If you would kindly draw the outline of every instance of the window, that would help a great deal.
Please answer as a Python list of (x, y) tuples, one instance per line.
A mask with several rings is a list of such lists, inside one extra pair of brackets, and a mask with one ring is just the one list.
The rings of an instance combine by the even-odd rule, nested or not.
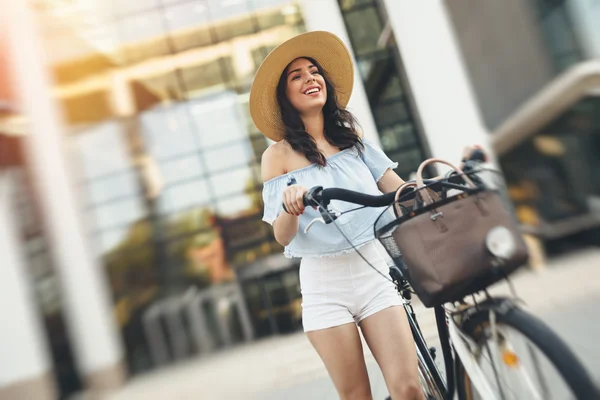
[(252, 174), (250, 169), (246, 167), (228, 171), (227, 172), (211, 175), (210, 181), (216, 196), (220, 197), (224, 197), (239, 193), (243, 193), (246, 188), (252, 181)]
[(132, 64), (156, 57), (169, 54), (170, 52), (167, 42), (164, 37), (165, 29), (164, 17), (160, 14), (158, 10), (153, 10), (141, 14), (137, 14), (123, 18), (118, 23), (121, 40), (121, 44), (126, 46), (126, 51), (127, 61)]
[(551, 56), (554, 60), (556, 72), (560, 72), (572, 65), (582, 60), (582, 53), (574, 31), (573, 29), (574, 25), (569, 14), (565, 0), (533, 0), (533, 6), (536, 10), (538, 15), (541, 31), (544, 38), (549, 49)]
[(205, 151), (204, 156), (208, 170), (212, 173), (242, 166), (247, 166), (253, 157), (247, 138), (242, 141), (240, 142), (235, 142), (213, 149)]
[(238, 97), (236, 93), (227, 91), (214, 95), (204, 97), (202, 100), (194, 101), (191, 106), (191, 115), (193, 119), (194, 127), (198, 135), (203, 148), (207, 149), (239, 141), (248, 141), (247, 123), (244, 119), (238, 101)]
[(371, 109), (380, 137), (382, 148), (391, 159), (399, 163), (397, 171), (402, 177), (407, 178), (411, 172), (416, 171), (420, 163), (425, 157), (420, 134), (415, 124), (414, 111), (407, 100), (407, 92), (402, 80), (400, 58), (396, 53), (398, 50), (392, 46), (380, 47), (378, 41), (383, 29), (384, 25), (378, 3), (371, 0), (339, 0), (340, 6), (356, 59), (357, 66), (365, 88)]
[(141, 189), (138, 180), (136, 171), (131, 169), (112, 175), (94, 180), (88, 183), (88, 203), (96, 205), (124, 197), (136, 196), (141, 194)]
[(343, 11), (351, 10), (363, 6), (367, 5), (371, 5), (373, 4), (373, 0), (340, 0), (340, 6)]
[(146, 216), (146, 210), (140, 198), (133, 198), (94, 207), (94, 212), (96, 223), (97, 230), (103, 230), (132, 224)]
[(175, 185), (165, 188), (159, 200), (159, 212), (162, 214), (168, 214), (195, 206), (207, 204), (210, 199), (210, 192), (206, 180), (195, 180), (195, 181)]
[(170, 185), (178, 182), (201, 177), (206, 172), (201, 162), (199, 154), (193, 154), (188, 156), (184, 156), (173, 160), (165, 161), (160, 164), (160, 171), (166, 185)]
[(84, 175), (86, 180), (90, 180), (114, 173), (118, 173), (126, 171), (131, 168), (131, 163), (128, 146), (126, 141), (124, 125), (116, 121), (109, 121), (81, 131), (74, 138), (80, 161), (82, 165)]
[[(80, 1), (67, 12), (60, 7), (61, 13), (80, 23), (64, 28), (66, 18), (50, 16), (46, 9), (59, 10), (55, 2), (36, 0), (45, 4), (40, 20), (45, 30), (56, 34), (47, 46), (52, 50), (56, 89), (78, 93), (63, 103), (81, 164), (82, 188), (87, 192), (89, 225), (108, 273), (120, 321), (125, 327), (127, 352), (130, 370), (134, 373), (150, 368), (146, 360), (151, 358), (139, 346), (139, 340), (127, 341), (127, 336), (140, 329), (136, 320), (158, 292), (196, 285), (201, 288), (234, 276), (229, 266), (240, 266), (283, 249), (273, 239), (272, 230), (262, 222), (262, 201), (258, 161), (268, 142), (256, 129), (249, 115), (247, 102), (254, 71), (271, 49), (287, 38), (304, 30), (298, 7), (288, 0), (111, 0), (109, 5), (96, 6), (98, 12), (77, 13), (80, 8), (92, 6)], [(157, 166), (164, 185), (156, 198), (144, 198), (143, 180), (135, 161), (142, 158), (151, 158)], [(114, 110), (113, 74), (125, 80), (132, 92), (134, 116), (124, 118)], [(33, 267), (40, 270), (42, 263), (38, 259)], [(48, 26), (49, 18), (56, 22), (56, 26)]]
[(200, 145), (196, 131), (192, 125), (190, 119), (190, 109), (189, 104), (184, 103), (173, 106), (162, 107), (147, 111), (141, 117), (141, 129), (148, 152), (158, 160), (169, 160), (176, 156), (183, 154), (188, 154), (199, 149)]
[(347, 26), (353, 26), (348, 31), (354, 51), (357, 57), (363, 56), (378, 50), (377, 42), (383, 29), (378, 13), (375, 7), (370, 7), (347, 12), (344, 16)]

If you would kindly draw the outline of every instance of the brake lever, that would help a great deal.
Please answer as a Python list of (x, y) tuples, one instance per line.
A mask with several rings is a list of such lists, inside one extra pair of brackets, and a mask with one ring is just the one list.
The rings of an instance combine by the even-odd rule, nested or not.
[(307, 234), (310, 229), (315, 223), (319, 222), (325, 225), (327, 225), (322, 217), (320, 217), (312, 220), (306, 227), (304, 231), (305, 234)]
[(332, 212), (325, 210), (324, 212), (319, 206), (319, 212), (320, 212), (322, 216), (314, 219), (308, 224), (304, 230), (304, 233), (307, 234), (309, 230), (315, 223), (319, 222), (325, 225), (334, 222), (340, 215), (341, 217), (341, 213), (337, 212)]

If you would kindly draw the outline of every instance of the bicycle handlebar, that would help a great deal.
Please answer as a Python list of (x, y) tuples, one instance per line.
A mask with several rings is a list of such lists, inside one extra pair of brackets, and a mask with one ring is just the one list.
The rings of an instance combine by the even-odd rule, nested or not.
[[(369, 195), (359, 192), (338, 188), (331, 188), (323, 189), (320, 185), (312, 188), (302, 196), (305, 207), (313, 206), (317, 207), (320, 205), (328, 205), (331, 200), (338, 200), (368, 207), (383, 207), (388, 206), (394, 202), (396, 192), (392, 192), (381, 195)], [(463, 160), (465, 164), (463, 172), (468, 173), (474, 170), (475, 165), (485, 161), (485, 154), (480, 149), (475, 149), (472, 153), (469, 159)], [(441, 187), (442, 182), (435, 179), (433, 180), (424, 180), (424, 184), (435, 191)], [(446, 180), (443, 185), (452, 186), (453, 182), (462, 181), (461, 175), (454, 175)], [(411, 200), (410, 194), (411, 189), (414, 193), (414, 188), (409, 188), (403, 196), (403, 200)], [(294, 180), (287, 184), (295, 184)]]
[[(392, 192), (380, 195), (369, 195), (359, 192), (337, 188), (329, 188), (325, 189), (318, 187), (314, 187), (303, 195), (303, 202), (306, 207), (311, 206), (327, 205), (332, 200), (337, 200), (367, 207), (386, 207), (393, 203), (395, 199), (396, 192)], [(460, 175), (455, 175), (442, 180), (424, 180), (424, 184), (431, 190), (438, 192), (443, 187), (465, 190), (465, 187), (456, 185), (463, 179)], [(408, 201), (414, 199), (415, 188), (407, 188), (401, 197), (402, 201)], [(407, 181), (412, 183), (413, 181)]]

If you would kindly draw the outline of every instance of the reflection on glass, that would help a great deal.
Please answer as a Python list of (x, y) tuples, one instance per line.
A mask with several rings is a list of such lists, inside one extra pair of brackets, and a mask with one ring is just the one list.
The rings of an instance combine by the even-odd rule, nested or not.
[(126, 55), (129, 63), (134, 63), (158, 56), (165, 55), (170, 53), (167, 43), (164, 36), (165, 32), (165, 26), (163, 16), (156, 10), (140, 14), (136, 14), (119, 21), (119, 29), (121, 33), (122, 45), (126, 46)]
[(377, 105), (374, 109), (374, 116), (379, 126), (388, 126), (400, 122), (406, 122), (409, 117), (409, 114), (404, 101), (394, 101), (390, 103), (385, 103)]
[(245, 167), (240, 169), (212, 175), (210, 177), (211, 185), (217, 197), (222, 197), (236, 193), (244, 192), (244, 190), (252, 179), (252, 174), (249, 168)]
[(403, 91), (402, 86), (399, 75), (391, 75), (387, 81), (383, 91), (378, 101), (384, 101), (394, 99), (399, 97), (403, 95)]
[(131, 295), (135, 298), (137, 294), (136, 289), (142, 287), (148, 288), (149, 285), (156, 284), (155, 249), (151, 244), (151, 228), (147, 221), (140, 221), (131, 225), (118, 239), (114, 241), (109, 250), (105, 253), (104, 258), (107, 266), (114, 295), (117, 299), (125, 295)]
[(156, 75), (136, 79), (131, 81), (131, 87), (137, 111), (144, 111), (150, 109), (156, 105), (161, 103), (165, 103), (170, 100), (181, 101), (184, 97), (184, 89), (181, 81), (174, 70), (170, 70)]
[(548, 46), (551, 56), (554, 60), (556, 72), (559, 72), (582, 60), (582, 52), (576, 37), (572, 17), (567, 9), (567, 2), (563, 1), (544, 1), (536, 0), (534, 5), (539, 17), (539, 26), (541, 30), (542, 36)]
[(191, 98), (204, 96), (208, 90), (214, 91), (215, 87), (220, 86), (224, 88), (234, 80), (235, 74), (233, 66), (232, 57), (228, 56), (226, 57), (221, 57), (205, 62), (201, 64), (187, 67), (181, 69), (183, 84), (188, 96)]
[(123, 127), (119, 122), (113, 121), (109, 121), (86, 129), (77, 134), (74, 139), (85, 176), (87, 180), (89, 180), (119, 171), (130, 169), (130, 160)]
[(242, 115), (237, 98), (236, 92), (221, 92), (221, 93), (196, 100), (192, 103), (191, 112), (194, 122), (194, 126), (197, 130), (203, 147), (206, 149), (238, 140), (247, 142), (246, 121), (242, 119)]
[[(51, 51), (54, 82), (70, 126), (79, 131), (70, 136), (75, 143), (84, 179), (81, 186), (87, 191), (89, 227), (108, 272), (114, 298), (116, 319), (123, 330), (130, 365), (134, 373), (149, 368), (145, 363), (139, 321), (146, 308), (161, 295), (163, 289), (175, 291), (191, 285), (201, 288), (233, 280), (232, 266), (239, 267), (283, 249), (272, 238), (272, 230), (261, 221), (262, 211), (259, 159), (268, 143), (252, 123), (248, 111), (248, 92), (254, 71), (271, 49), (286, 39), (303, 31), (302, 18), (295, 2), (288, 0), (191, 0), (112, 1), (92, 6), (87, 1), (59, 2), (47, 0), (46, 4), (52, 9), (39, 19), (49, 33), (46, 46)], [(144, 198), (144, 182), (136, 161), (149, 159), (157, 164), (164, 185), (155, 200)], [(276, 301), (288, 302), (282, 290), (280, 281), (272, 290)], [(33, 261), (35, 271), (42, 269), (43, 259)]]
[(373, 3), (373, 0), (339, 0), (340, 6), (344, 11), (346, 10), (350, 10), (353, 8), (364, 5), (368, 5)]
[(200, 178), (204, 173), (204, 169), (201, 163), (199, 154), (192, 154), (194, 155), (187, 156), (170, 161), (165, 161), (160, 164), (160, 168), (161, 174), (167, 185), (192, 178)]
[(229, 196), (225, 198), (221, 199), (217, 203), (217, 210), (219, 215), (226, 216), (233, 216), (238, 215), (243, 212), (248, 210), (252, 210), (254, 205), (251, 197), (245, 195), (241, 196), (237, 195), (238, 196)]
[(161, 15), (157, 9), (152, 11), (136, 14), (127, 17), (120, 20), (119, 24), (122, 35), (123, 44), (126, 45), (158, 38), (164, 36), (164, 28)]
[(130, 228), (129, 226), (124, 226), (102, 231), (97, 233), (96, 238), (99, 247), (98, 249), (100, 254), (104, 255), (114, 248), (126, 236)]
[(209, 171), (212, 172), (224, 171), (233, 167), (237, 168), (241, 166), (247, 166), (253, 157), (247, 138), (240, 142), (234, 142), (214, 149), (208, 150), (204, 152), (204, 157)]
[(212, 41), (210, 29), (208, 25), (210, 18), (207, 8), (203, 3), (196, 1), (191, 1), (168, 6), (165, 13), (166, 25), (167, 30), (174, 40), (176, 49), (180, 51), (196, 47), (201, 47), (209, 45)]
[(204, 206), (197, 206), (174, 212), (161, 218), (161, 228), (165, 234), (166, 237), (178, 237), (185, 236), (190, 233), (212, 229), (215, 223), (214, 212), (210, 207)]
[(91, 181), (88, 185), (88, 204), (97, 204), (117, 199), (126, 196), (130, 196), (139, 195), (141, 192), (137, 176), (137, 172), (133, 170), (123, 172)]
[(108, 203), (94, 208), (95, 217), (96, 221), (96, 225), (99, 230), (127, 225), (136, 221), (144, 217), (146, 213), (144, 206), (140, 198), (136, 198), (126, 199), (115, 202)]
[(189, 103), (182, 103), (167, 107), (159, 107), (141, 114), (142, 133), (145, 138), (145, 142), (149, 152), (153, 156), (158, 160), (164, 160), (183, 153), (190, 153), (199, 148), (199, 142), (195, 137), (195, 132), (190, 123), (189, 116)]
[(381, 20), (375, 7), (371, 7), (369, 8), (349, 12), (345, 15), (346, 23), (353, 26), (353, 29), (348, 32), (351, 38), (354, 51), (357, 56), (362, 56), (372, 52), (378, 50), (377, 42), (382, 30)]
[(94, 123), (106, 120), (112, 118), (114, 114), (109, 98), (109, 93), (105, 90), (95, 90), (86, 92), (80, 95), (66, 96), (62, 98), (62, 106), (64, 111), (66, 122), (73, 125)]
[(210, 198), (209, 189), (205, 180), (198, 180), (187, 183), (179, 184), (165, 188), (159, 200), (159, 212), (162, 214), (167, 214), (194, 206), (202, 205), (208, 203)]
[(172, 267), (176, 269), (181, 278), (201, 288), (212, 284), (233, 280), (233, 274), (226, 257), (225, 243), (216, 224), (216, 220), (210, 208), (195, 208), (171, 216), (166, 220), (168, 235), (178, 239), (168, 241), (168, 253)]
[(188, 277), (195, 280), (200, 279), (207, 283), (205, 286), (212, 284), (216, 284), (233, 280), (233, 273), (227, 259), (225, 250), (224, 241), (217, 231), (209, 231), (207, 232), (199, 233), (188, 239), (187, 242), (181, 243), (181, 253), (185, 258), (185, 272)]
[(160, 0), (145, 0), (141, 1), (137, 0), (113, 0), (110, 7), (114, 10), (115, 15), (124, 15), (147, 10), (158, 6)]

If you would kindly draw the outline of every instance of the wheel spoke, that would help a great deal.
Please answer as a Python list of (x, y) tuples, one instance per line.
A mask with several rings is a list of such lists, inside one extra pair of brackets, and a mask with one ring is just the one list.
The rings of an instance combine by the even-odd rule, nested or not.
[(498, 389), (501, 397), (504, 400), (506, 400), (502, 387), (503, 385), (501, 384), (499, 375), (491, 352), (490, 347), (486, 339), (485, 343), (485, 347), (488, 354), (490, 364), (491, 364), (497, 384)]
[(549, 387), (547, 382), (542, 372), (540, 362), (538, 357), (530, 343), (527, 343), (527, 349), (533, 362), (536, 375), (540, 384), (541, 388), (543, 392), (543, 398), (550, 400), (552, 397), (550, 393)]
[[(504, 400), (509, 400), (525, 398), (535, 400), (549, 400), (553, 398), (545, 371), (541, 364), (540, 359), (535, 347), (522, 335), (506, 326), (496, 327), (497, 333), (492, 333), (491, 328), (487, 325), (478, 341), (480, 350), (478, 360), (483, 371), (491, 372), (500, 398)], [(516, 358), (517, 365), (510, 365), (503, 357), (506, 352)], [(521, 352), (514, 346), (513, 339), (518, 339), (523, 341)], [(531, 360), (528, 366), (524, 364), (527, 359)]]

